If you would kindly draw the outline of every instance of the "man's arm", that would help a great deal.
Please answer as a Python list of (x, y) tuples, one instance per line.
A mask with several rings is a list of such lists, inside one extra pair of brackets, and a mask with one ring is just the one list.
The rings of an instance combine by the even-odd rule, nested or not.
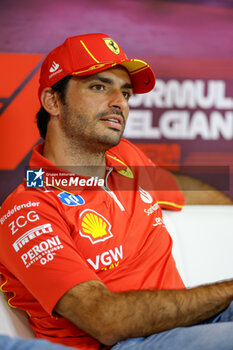
[(197, 323), (215, 315), (226, 308), (233, 299), (233, 281), (228, 281), (211, 285), (202, 286), (186, 290), (139, 291), (134, 291), (115, 293), (108, 290), (105, 285), (98, 281), (89, 281), (78, 285), (71, 289), (60, 299), (55, 308), (56, 312), (69, 320), (79, 328), (106, 345), (112, 345), (121, 340), (133, 337), (147, 336), (159, 332), (182, 326), (189, 326)]
[(185, 204), (192, 205), (233, 205), (233, 200), (225, 194), (212, 186), (200, 180), (183, 174), (173, 173), (178, 185), (184, 196), (185, 200)]

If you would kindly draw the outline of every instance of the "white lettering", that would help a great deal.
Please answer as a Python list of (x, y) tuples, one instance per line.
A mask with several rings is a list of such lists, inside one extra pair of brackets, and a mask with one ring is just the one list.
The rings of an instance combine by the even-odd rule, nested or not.
[(139, 110), (134, 110), (130, 112), (130, 115), (128, 119), (124, 133), (124, 137), (131, 138), (149, 138), (156, 139), (160, 138), (161, 134), (159, 129), (157, 127), (153, 127), (152, 125), (153, 121), (153, 115), (152, 111), (144, 110), (143, 111)]
[(50, 79), (55, 75), (62, 72), (63, 69), (59, 69), (59, 70), (55, 72), (50, 75), (49, 74), (49, 79)]
[(69, 184), (69, 186), (76, 186), (77, 188), (79, 179), (78, 177), (73, 178), (75, 177), (70, 177)]
[(112, 264), (112, 258), (117, 262), (119, 262), (120, 259), (123, 259), (123, 251), (122, 244), (119, 248), (117, 247), (114, 248), (114, 251), (110, 249), (110, 250), (103, 253), (101, 255), (97, 255), (95, 259), (95, 262), (88, 258), (87, 261), (95, 270), (98, 270), (101, 262), (103, 265), (108, 266), (111, 264)]
[(32, 206), (34, 207), (35, 206), (39, 206), (40, 202), (32, 202), (30, 201), (25, 204), (18, 205), (14, 205), (14, 208), (9, 210), (8, 211), (5, 215), (3, 215), (0, 219), (1, 224), (3, 224), (5, 220), (15, 213), (15, 212), (19, 211), (24, 208), (28, 208)]
[(49, 246), (49, 248), (51, 248), (55, 246), (57, 246), (57, 244), (61, 244), (60, 240), (59, 242), (55, 239), (57, 238), (58, 240), (58, 236), (54, 237), (53, 237), (47, 240), (47, 242)]
[(61, 184), (63, 186), (67, 186), (67, 182), (68, 183), (67, 179), (62, 179)]
[(48, 250), (49, 246), (47, 242), (45, 240), (43, 243), (42, 241), (39, 245), (39, 249), (42, 251), (44, 251)]
[(120, 245), (120, 249), (119, 251), (117, 247), (115, 247), (115, 252), (114, 252), (111, 250), (109, 250), (109, 251), (113, 258), (116, 262), (119, 260), (118, 257), (118, 255), (120, 259), (123, 259), (123, 252), (122, 245)]
[(156, 203), (148, 209), (144, 209), (144, 212), (147, 213), (147, 216), (152, 215), (150, 214), (154, 214), (152, 213), (159, 209), (159, 207), (158, 203)]
[(34, 246), (29, 250), (21, 256), (21, 258), (26, 268), (30, 267), (32, 264), (39, 260), (42, 265), (44, 265), (48, 262), (54, 259), (55, 254), (56, 255), (55, 251), (58, 249), (62, 249), (63, 247), (60, 240), (58, 236), (55, 236), (39, 243), (39, 244)]
[(204, 81), (200, 80), (199, 80), (196, 82), (197, 86), (196, 84), (197, 87), (195, 91), (195, 95), (197, 104), (202, 108), (205, 109), (209, 108), (214, 105), (216, 96), (215, 94), (216, 90), (215, 91), (215, 86), (212, 82), (214, 81), (209, 81), (208, 92), (206, 96), (205, 95), (205, 85)]
[[(24, 216), (19, 216), (16, 220), (16, 225), (19, 227), (24, 227), (25, 226), (27, 222)], [(23, 221), (21, 225), (19, 221), (20, 219), (23, 219)]]
[(7, 226), (11, 228), (12, 235), (14, 235), (19, 229), (23, 227), (29, 222), (27, 221), (34, 222), (38, 220), (39, 220), (39, 216), (35, 211), (31, 211), (27, 213), (26, 217), (24, 216), (19, 216), (16, 220), (11, 222), (11, 223)]
[[(124, 136), (128, 138), (144, 138), (157, 139), (161, 137), (165, 137), (169, 139), (193, 139), (200, 137), (206, 140), (215, 140), (221, 137), (227, 140), (233, 139), (233, 112), (227, 111), (223, 114), (217, 111), (210, 112), (209, 119), (205, 112), (199, 110), (194, 112), (192, 115), (190, 111), (183, 110), (185, 111), (172, 110), (164, 112), (160, 117), (158, 127), (153, 127), (153, 115), (152, 111), (138, 110), (133, 112), (129, 119), (129, 123), (125, 130)], [(141, 128), (135, 128), (135, 119), (137, 124)]]
[(105, 253), (101, 254), (101, 261), (103, 265), (110, 265), (112, 262), (112, 260), (110, 256), (109, 257), (109, 252), (103, 252)]
[(163, 114), (161, 118), (160, 117), (159, 126), (163, 136), (169, 139), (171, 139), (184, 138), (184, 137), (187, 133), (188, 122), (189, 114), (187, 111), (168, 111), (164, 113)]
[(198, 79), (193, 81), (188, 79), (184, 80), (181, 82), (172, 78), (166, 82), (160, 79), (157, 79), (156, 86), (154, 90), (147, 94), (143, 95), (133, 95), (129, 103), (130, 107), (137, 108), (141, 106), (147, 108), (151, 108), (155, 107), (160, 108), (183, 108), (187, 107), (191, 109), (196, 108), (208, 109), (214, 107), (218, 109), (233, 109), (233, 99), (226, 96), (226, 82), (223, 80), (210, 80), (206, 81)]
[(40, 249), (38, 245), (35, 245), (32, 249), (34, 252), (36, 256), (40, 254), (41, 253)]
[(21, 256), (21, 257), (25, 265), (26, 265), (26, 261), (27, 257), (28, 257), (26, 253)]
[(195, 83), (192, 82), (194, 81), (186, 80), (182, 83), (180, 83), (176, 80), (168, 80), (166, 88), (167, 90), (165, 95), (165, 99), (166, 107), (170, 107), (175, 106), (179, 108), (184, 108), (184, 106), (189, 106), (187, 107), (192, 108), (196, 107), (196, 105), (194, 97), (195, 87)]
[(201, 136), (202, 138), (207, 140), (209, 137), (209, 130), (208, 121), (206, 116), (204, 112), (200, 111), (199, 111), (194, 112), (194, 113), (189, 126), (189, 139), (195, 139), (198, 137), (196, 136)]
[(11, 228), (12, 235), (14, 235), (18, 230), (15, 226), (15, 224), (13, 220), (12, 222), (7, 226)]
[(233, 113), (231, 112), (226, 112), (225, 114), (225, 118), (222, 116), (220, 112), (216, 111), (215, 111), (211, 113), (210, 124), (210, 133), (211, 139), (216, 140), (220, 138), (220, 134), (224, 139), (228, 140), (232, 139), (233, 129)]
[(98, 177), (91, 177), (87, 179), (76, 177), (71, 176), (69, 179), (63, 178), (64, 179), (54, 177), (54, 176), (49, 177), (51, 178), (46, 177), (45, 182), (47, 186), (52, 186), (57, 187), (61, 186), (65, 187), (80, 186), (103, 186), (104, 184), (104, 179), (98, 179)]
[(45, 233), (49, 233), (53, 231), (51, 225), (52, 224), (46, 224), (34, 228), (28, 231), (19, 238), (13, 243), (13, 246), (16, 252), (20, 250), (22, 247), (33, 239)]
[(163, 219), (158, 217), (156, 218), (155, 219), (155, 224), (153, 224), (151, 225), (155, 227), (159, 225), (164, 225)]
[(215, 107), (219, 109), (231, 109), (233, 106), (233, 99), (225, 96), (226, 90), (226, 85), (224, 81), (215, 81), (215, 84), (217, 84), (218, 89), (216, 92), (216, 94)]
[(89, 257), (87, 260), (94, 269), (97, 270), (99, 269), (99, 264), (100, 256), (98, 255), (97, 254), (95, 264)]
[(28, 254), (29, 258), (31, 259), (35, 258), (35, 256), (37, 255), (33, 254), (33, 250), (31, 250), (33, 249), (29, 250), (27, 254)]
[(86, 184), (86, 180), (85, 179), (81, 179), (79, 182), (80, 187), (81, 186), (85, 186)]

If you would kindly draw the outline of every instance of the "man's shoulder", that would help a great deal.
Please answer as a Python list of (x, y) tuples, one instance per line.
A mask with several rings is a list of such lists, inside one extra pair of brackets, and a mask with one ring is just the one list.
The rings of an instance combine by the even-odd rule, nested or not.
[(25, 183), (21, 183), (4, 201), (0, 209), (1, 222), (2, 224), (2, 217), (8, 217), (19, 211), (23, 209), (29, 210), (38, 208), (38, 206), (43, 203), (42, 202), (46, 201), (47, 203), (48, 199), (48, 196), (45, 196), (45, 191), (44, 189), (40, 190), (36, 188), (31, 188), (33, 189), (26, 188)]
[(150, 162), (147, 164), (151, 165), (151, 161), (148, 158), (137, 146), (126, 139), (122, 138), (119, 144), (116, 146), (110, 149), (107, 153), (118, 157), (127, 162), (128, 164), (137, 165), (138, 162)]

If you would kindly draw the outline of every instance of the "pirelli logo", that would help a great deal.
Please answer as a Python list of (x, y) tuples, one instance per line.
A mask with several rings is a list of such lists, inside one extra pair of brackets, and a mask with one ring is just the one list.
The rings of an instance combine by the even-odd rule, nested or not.
[(53, 231), (50, 223), (48, 223), (34, 228), (28, 231), (24, 234), (18, 239), (13, 243), (13, 246), (16, 252), (17, 252), (30, 241), (39, 236), (43, 234), (52, 232)]

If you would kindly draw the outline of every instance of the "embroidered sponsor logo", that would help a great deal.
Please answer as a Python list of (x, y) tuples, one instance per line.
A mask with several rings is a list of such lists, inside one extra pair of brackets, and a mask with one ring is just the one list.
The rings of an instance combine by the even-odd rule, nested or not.
[(59, 64), (57, 64), (54, 60), (52, 64), (52, 65), (49, 71), (51, 72), (49, 73), (52, 73), (58, 70), (59, 66)]
[(139, 188), (140, 196), (143, 202), (149, 204), (153, 202), (152, 196), (146, 191), (144, 190), (139, 186)]
[(26, 216), (22, 215), (18, 217), (17, 218), (17, 219), (12, 221), (12, 222), (7, 226), (11, 228), (12, 235), (13, 235), (21, 228), (27, 225), (28, 222), (34, 222), (39, 220), (40, 219), (38, 214), (34, 211), (29, 211)]
[(24, 234), (13, 243), (13, 246), (16, 252), (18, 252), (22, 247), (35, 238), (45, 233), (49, 233), (53, 231), (51, 226), (52, 225), (48, 223), (34, 228), (30, 230)]
[(151, 226), (157, 227), (155, 226), (161, 225), (165, 226), (165, 225), (162, 218), (157, 217), (156, 219), (155, 217), (155, 223)]
[(102, 264), (101, 270), (105, 270), (116, 267), (119, 265), (119, 261), (123, 259), (123, 249), (121, 244), (120, 247), (115, 247), (112, 251), (112, 249), (101, 254), (96, 256), (94, 262), (92, 259), (88, 258), (87, 261), (95, 270), (98, 270), (100, 268), (100, 264)]
[(68, 206), (75, 206), (82, 205), (86, 202), (85, 201), (80, 195), (74, 195), (64, 192), (62, 192), (58, 194), (58, 196), (62, 203)]
[(128, 178), (129, 178), (133, 179), (134, 177), (134, 176), (131, 169), (127, 166), (127, 168), (122, 170), (117, 170), (118, 173)]
[(145, 209), (144, 210), (144, 211), (147, 215), (148, 216), (152, 214), (159, 209), (159, 207), (158, 203), (155, 203), (155, 204), (150, 207), (151, 208)]
[(61, 73), (63, 70), (64, 69), (60, 69), (58, 70), (50, 75), (49, 74), (49, 79), (50, 79), (57, 74)]
[(117, 170), (117, 172), (123, 176), (125, 176), (125, 177), (133, 179), (134, 177), (132, 170), (122, 161), (115, 156), (110, 156), (112, 155), (107, 154), (107, 156), (113, 159), (114, 159), (125, 167), (125, 169)]
[(44, 187), (44, 172), (41, 168), (40, 170), (27, 170), (26, 173), (26, 187)]
[(49, 262), (53, 260), (55, 255), (56, 255), (56, 250), (62, 249), (64, 247), (63, 246), (58, 236), (58, 235), (55, 236), (41, 242), (37, 245), (35, 245), (29, 250), (21, 256), (21, 258), (26, 268), (28, 268), (33, 264), (38, 261), (39, 261), (41, 265), (45, 265)]
[(16, 205), (13, 205), (15, 206), (11, 209), (9, 209), (7, 213), (0, 218), (0, 221), (2, 225), (11, 215), (12, 215), (18, 211), (20, 211), (22, 209), (26, 208), (35, 207), (39, 206), (40, 202), (32, 202), (30, 201), (24, 204)]
[(111, 231), (111, 225), (106, 218), (95, 211), (90, 209), (85, 209), (87, 210), (82, 211), (80, 215), (80, 219), (81, 225), (79, 232), (80, 235), (87, 238), (92, 242), (90, 243), (95, 244), (99, 242), (102, 242), (112, 237), (113, 237), (113, 235)]
[(120, 49), (116, 42), (111, 39), (104, 39), (104, 41), (107, 46), (114, 54), (118, 55), (120, 53)]

